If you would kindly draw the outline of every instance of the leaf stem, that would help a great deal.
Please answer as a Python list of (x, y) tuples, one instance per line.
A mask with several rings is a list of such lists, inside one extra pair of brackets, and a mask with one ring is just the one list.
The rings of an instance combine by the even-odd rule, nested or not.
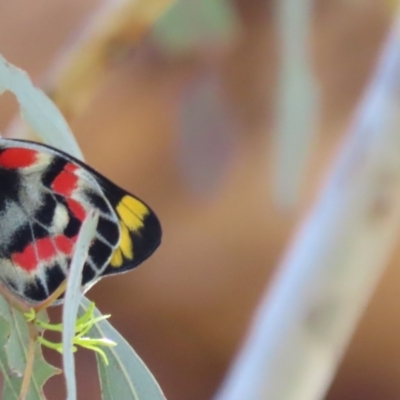
[(25, 400), (27, 395), (33, 371), (33, 368), (35, 352), (36, 343), (38, 336), (38, 332), (36, 328), (33, 323), (28, 323), (29, 334), (29, 338), (28, 349), (27, 354), (26, 365), (20, 392), (19, 396), (19, 400)]

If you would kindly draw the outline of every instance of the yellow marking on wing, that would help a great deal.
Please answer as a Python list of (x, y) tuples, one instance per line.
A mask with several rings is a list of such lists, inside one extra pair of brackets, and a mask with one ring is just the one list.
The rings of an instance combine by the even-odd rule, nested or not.
[(126, 225), (129, 230), (135, 231), (140, 230), (144, 226), (143, 221), (145, 217), (149, 212), (148, 208), (142, 203), (138, 200), (126, 194), (119, 203), (116, 208), (117, 211), (120, 217)]
[(120, 248), (125, 258), (132, 259), (133, 259), (133, 244), (127, 227), (124, 222), (121, 221), (120, 225), (121, 229), (121, 235)]
[(143, 221), (150, 210), (140, 201), (126, 194), (117, 205), (116, 210), (120, 218), (120, 229), (121, 235), (119, 247), (114, 252), (110, 262), (110, 266), (118, 268), (123, 264), (124, 258), (132, 260), (134, 257), (134, 253), (133, 248), (134, 244), (129, 231), (139, 231), (144, 225)]
[(110, 261), (111, 266), (117, 268), (121, 266), (123, 262), (122, 252), (120, 248), (117, 248), (114, 252)]
[(126, 195), (122, 198), (122, 202), (136, 214), (141, 217), (145, 216), (149, 213), (149, 209), (142, 202), (132, 196)]

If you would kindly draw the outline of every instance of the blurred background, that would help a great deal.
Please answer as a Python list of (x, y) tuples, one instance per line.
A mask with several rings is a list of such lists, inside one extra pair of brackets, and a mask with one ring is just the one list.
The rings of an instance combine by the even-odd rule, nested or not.
[[(314, 0), (310, 29), (309, 54), (311, 67), (320, 90), (314, 142), (299, 201), (292, 209), (284, 209), (275, 202), (271, 185), (274, 153), (273, 140), (279, 67), (276, 2), (265, 0), (206, 0), (152, 1), (146, 0), (132, 20), (120, 22), (120, 33), (104, 43), (103, 72), (88, 95), (85, 91), (72, 105), (58, 101), (69, 122), (88, 163), (121, 186), (145, 200), (159, 214), (164, 230), (163, 245), (146, 263), (132, 273), (103, 280), (88, 295), (104, 313), (112, 313), (111, 321), (146, 362), (170, 400), (191, 400), (210, 399), (220, 384), (247, 330), (257, 303), (276, 267), (298, 222), (312, 204), (363, 89), (373, 69), (393, 11), (389, 2), (377, 0)], [(9, 61), (26, 70), (37, 84), (47, 88), (57, 101), (54, 66), (69, 46), (84, 37), (104, 3), (97, 0), (15, 0), (0, 2), (0, 51)], [(353, 339), (328, 396), (328, 400), (367, 399), (393, 400), (400, 398), (400, 284), (399, 254), (395, 254)], [(80, 351), (77, 366), (80, 398), (100, 398), (93, 355)], [(18, 109), (11, 94), (0, 96), (0, 132), (6, 132)], [(53, 378), (45, 387), (50, 399), (65, 399), (62, 378)], [(152, 4), (160, 4), (160, 17), (153, 17)], [(103, 14), (103, 23), (114, 14), (111, 8)], [(47, 353), (48, 360), (60, 363), (55, 353)]]

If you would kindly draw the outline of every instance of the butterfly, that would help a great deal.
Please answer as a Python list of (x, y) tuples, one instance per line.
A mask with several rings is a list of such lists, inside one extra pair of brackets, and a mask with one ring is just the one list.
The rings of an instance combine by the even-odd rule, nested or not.
[[(37, 305), (48, 299), (67, 277), (79, 230), (87, 214), (92, 210), (98, 211), (99, 217), (96, 232), (89, 248), (82, 275), (82, 290), (86, 291), (102, 277), (129, 271), (149, 257), (159, 245), (161, 240), (161, 228), (159, 220), (151, 209), (143, 202), (119, 187), (87, 165), (64, 152), (46, 145), (24, 140), (8, 139), (0, 139), (0, 280), (8, 289), (28, 304)], [(58, 304), (63, 301), (61, 296), (52, 304)]]

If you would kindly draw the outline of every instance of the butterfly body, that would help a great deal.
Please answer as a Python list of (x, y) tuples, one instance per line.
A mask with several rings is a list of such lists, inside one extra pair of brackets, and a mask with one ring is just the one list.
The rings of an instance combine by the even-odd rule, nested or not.
[(83, 269), (82, 286), (85, 291), (101, 277), (128, 271), (149, 257), (158, 246), (161, 239), (161, 229), (158, 219), (148, 206), (134, 196), (128, 193), (82, 162), (59, 150), (38, 143), (16, 140), (0, 139), (0, 280), (13, 292), (30, 304), (37, 304), (46, 300), (60, 285), (66, 279), (78, 234), (82, 223), (90, 210), (94, 209), (100, 214), (96, 232), (89, 249), (88, 256)]

